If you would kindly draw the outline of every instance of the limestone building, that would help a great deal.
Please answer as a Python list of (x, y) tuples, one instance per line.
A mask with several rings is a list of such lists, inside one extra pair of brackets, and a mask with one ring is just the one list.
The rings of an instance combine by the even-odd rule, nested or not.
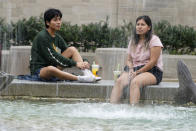
[(27, 18), (31, 16), (38, 16), (42, 13), (47, 9), (52, 7), (55, 8), (59, 8), (63, 13), (63, 21), (69, 21), (73, 24), (83, 24), (105, 20), (108, 15), (109, 19), (110, 26), (117, 26), (122, 24), (124, 19), (126, 22), (131, 21), (134, 23), (137, 16), (145, 14), (150, 16), (154, 22), (162, 20), (168, 20), (172, 24), (177, 24), (188, 25), (196, 28), (196, 14), (195, 16), (196, 10), (196, 0), (0, 0), (0, 17), (4, 18), (8, 23), (11, 21), (16, 21), (22, 18)]

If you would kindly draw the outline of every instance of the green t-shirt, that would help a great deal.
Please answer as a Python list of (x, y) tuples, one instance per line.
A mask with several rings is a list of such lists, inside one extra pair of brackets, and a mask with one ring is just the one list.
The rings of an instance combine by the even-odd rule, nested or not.
[(55, 66), (68, 67), (75, 66), (76, 64), (76, 62), (71, 59), (65, 57), (61, 55), (62, 52), (66, 50), (68, 46), (67, 45), (61, 36), (57, 34), (55, 34), (55, 37), (53, 37), (49, 34), (47, 30), (42, 30), (42, 31), (38, 33), (38, 34), (33, 41), (33, 44), (31, 50), (30, 66), (31, 74), (34, 74), (38, 69), (49, 66)]

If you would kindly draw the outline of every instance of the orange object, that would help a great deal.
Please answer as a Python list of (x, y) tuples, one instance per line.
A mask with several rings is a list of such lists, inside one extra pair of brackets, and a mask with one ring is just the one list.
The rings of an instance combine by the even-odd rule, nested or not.
[(94, 74), (97, 78), (99, 76), (97, 75), (99, 70), (99, 65), (93, 64), (92, 65), (92, 70), (93, 76)]

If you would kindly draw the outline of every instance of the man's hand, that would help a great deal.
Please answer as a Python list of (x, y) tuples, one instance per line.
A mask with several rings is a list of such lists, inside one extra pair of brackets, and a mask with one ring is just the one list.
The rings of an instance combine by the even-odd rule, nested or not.
[(89, 69), (90, 67), (89, 63), (87, 62), (77, 62), (76, 67), (80, 68), (81, 69)]

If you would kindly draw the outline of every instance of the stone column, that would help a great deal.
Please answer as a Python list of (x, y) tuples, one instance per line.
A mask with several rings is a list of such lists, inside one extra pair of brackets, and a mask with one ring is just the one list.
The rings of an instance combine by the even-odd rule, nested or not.
[(30, 74), (29, 63), (30, 56), (31, 52), (31, 46), (11, 46), (9, 54), (9, 65), (8, 63), (9, 72), (7, 73), (10, 73), (14, 75), (21, 75)]
[(97, 50), (96, 48), (95, 55), (95, 60), (96, 60), (95, 62), (99, 65), (100, 65), (101, 68), (98, 74), (98, 75), (102, 77), (102, 79), (107, 80), (112, 80), (113, 78), (113, 71), (117, 69), (118, 63), (120, 66), (120, 70), (122, 71), (126, 61), (127, 53), (127, 49), (123, 48), (98, 48)]

